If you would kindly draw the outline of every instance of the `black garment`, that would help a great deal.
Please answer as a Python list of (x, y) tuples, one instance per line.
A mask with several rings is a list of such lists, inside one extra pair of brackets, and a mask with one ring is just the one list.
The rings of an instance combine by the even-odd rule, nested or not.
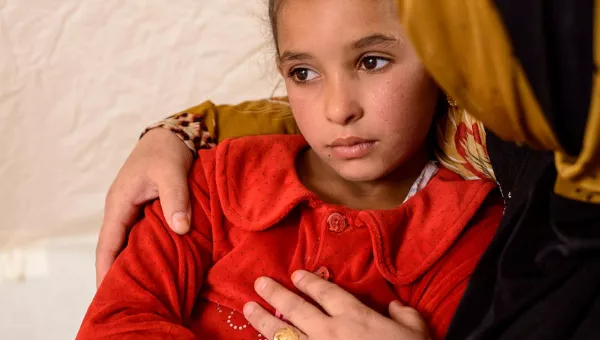
[[(572, 201), (555, 195), (552, 190), (557, 176), (552, 154), (520, 147), (501, 141), (488, 131), (488, 151), (493, 167), (507, 203), (506, 211), (498, 231), (474, 272), (447, 334), (447, 339), (561, 339), (600, 339), (600, 205)], [(577, 155), (581, 149), (591, 98), (592, 78), (598, 67), (593, 61), (594, 0), (488, 0), (495, 4), (513, 45), (514, 54), (521, 64), (542, 110), (560, 143), (570, 155)]]
[(552, 154), (519, 147), (502, 141), (488, 131), (488, 149), (493, 166), (507, 204), (506, 210), (498, 232), (475, 270), (449, 330), (446, 339), (600, 339), (600, 206), (568, 200), (555, 195), (552, 190), (556, 176)]
[(597, 65), (594, 65), (593, 52), (594, 0), (485, 0), (494, 3), (503, 21), (512, 43), (515, 56), (520, 62), (543, 112), (553, 129), (561, 145), (570, 155), (577, 155), (581, 149), (584, 131), (588, 115), (591, 99), (593, 75), (597, 70)]

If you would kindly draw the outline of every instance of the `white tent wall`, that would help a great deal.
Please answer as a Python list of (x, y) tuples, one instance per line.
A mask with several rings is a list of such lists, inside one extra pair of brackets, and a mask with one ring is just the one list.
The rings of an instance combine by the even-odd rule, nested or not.
[(0, 0), (0, 339), (69, 339), (74, 337), (82, 317), (94, 293), (94, 257), (95, 243), (102, 218), (104, 197), (111, 182), (145, 126), (170, 114), (208, 99), (218, 103), (230, 103), (270, 96), (280, 79), (274, 71), (265, 0)]

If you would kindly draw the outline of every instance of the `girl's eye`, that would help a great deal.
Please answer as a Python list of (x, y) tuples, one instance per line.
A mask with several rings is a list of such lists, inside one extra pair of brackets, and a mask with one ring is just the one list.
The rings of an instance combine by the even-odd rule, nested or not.
[(290, 77), (292, 77), (294, 81), (302, 83), (310, 81), (314, 79), (318, 76), (318, 73), (314, 71), (307, 68), (295, 68), (297, 69), (293, 69), (290, 73)]
[(360, 62), (360, 67), (368, 71), (376, 71), (380, 70), (385, 67), (390, 63), (390, 60), (382, 57), (370, 56), (365, 56)]

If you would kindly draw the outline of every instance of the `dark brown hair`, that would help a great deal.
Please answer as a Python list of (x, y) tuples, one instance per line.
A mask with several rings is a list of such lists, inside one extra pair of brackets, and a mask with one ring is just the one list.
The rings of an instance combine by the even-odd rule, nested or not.
[(279, 51), (277, 37), (277, 14), (280, 6), (281, 0), (269, 0), (268, 5), (268, 12), (269, 20), (271, 28), (272, 35), (274, 42), (277, 54), (279, 55)]

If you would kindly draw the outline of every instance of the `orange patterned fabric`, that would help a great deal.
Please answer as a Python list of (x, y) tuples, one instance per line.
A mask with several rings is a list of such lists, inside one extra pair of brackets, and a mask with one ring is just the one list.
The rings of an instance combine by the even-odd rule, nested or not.
[(439, 149), (436, 151), (436, 155), (441, 164), (459, 174), (464, 178), (469, 179), (480, 179), (487, 178), (495, 180), (494, 174), (489, 157), (486, 145), (486, 132), (482, 123), (473, 117), (465, 110), (457, 106), (451, 101), (447, 116), (442, 117), (437, 123), (436, 130), (436, 136)]

